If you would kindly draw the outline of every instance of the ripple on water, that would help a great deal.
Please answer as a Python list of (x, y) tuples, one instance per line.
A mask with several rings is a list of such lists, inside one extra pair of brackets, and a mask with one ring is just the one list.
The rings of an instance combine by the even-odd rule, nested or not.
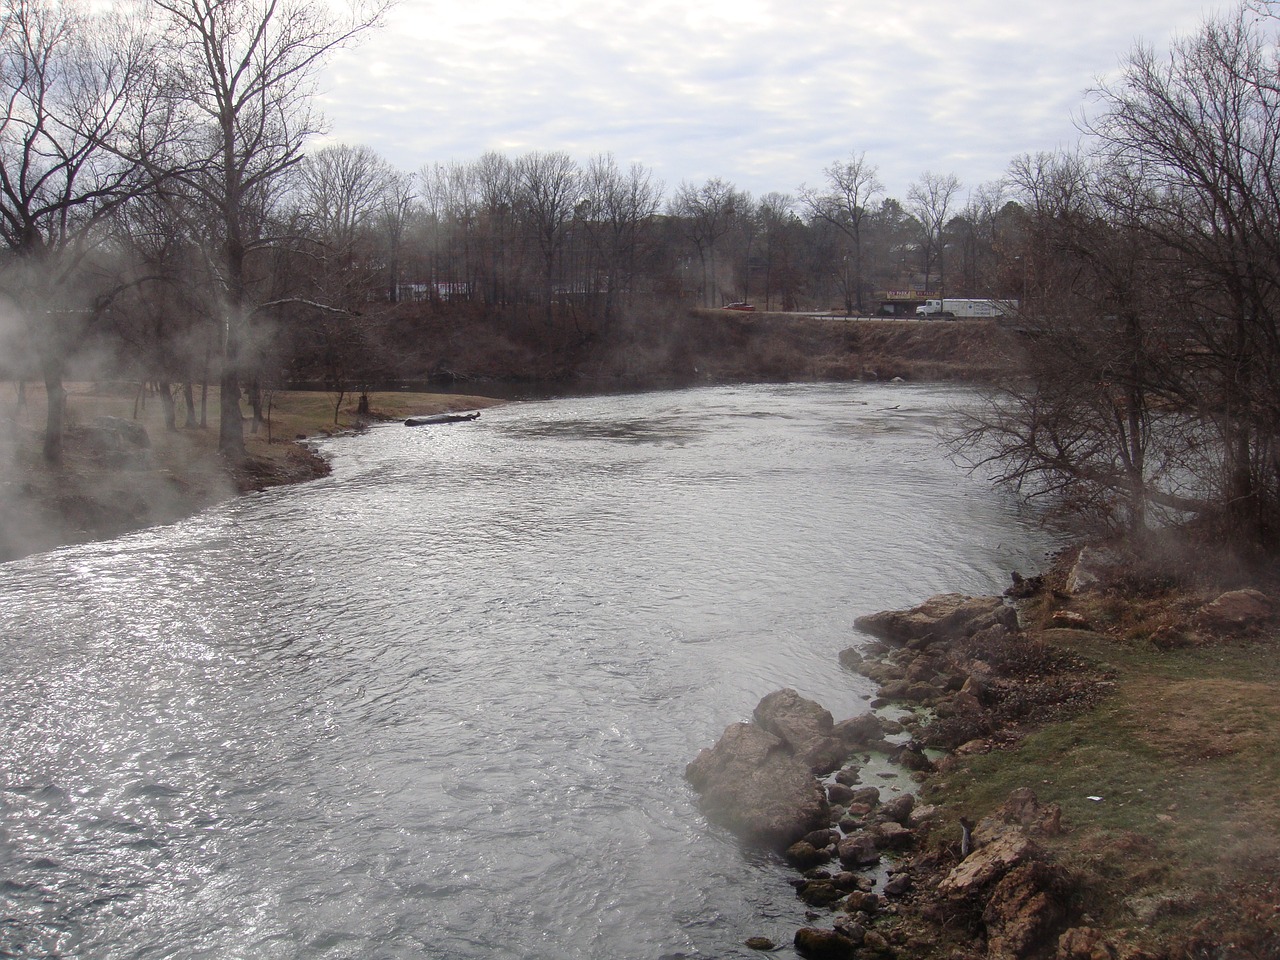
[(1011, 504), (959, 471), (933, 443), (965, 392), (957, 389), (857, 384), (723, 388), (508, 405), (448, 432), (388, 426), (324, 443), (334, 474), (314, 483), (239, 499), (183, 523), (7, 564), (0, 573), (0, 877), (0, 955), (535, 958), (748, 956), (740, 941), (757, 933), (785, 942), (804, 916), (776, 860), (751, 853), (702, 820), (682, 775), (685, 763), (771, 690), (789, 685), (845, 716), (862, 709), (866, 685), (837, 668), (837, 651), (858, 640), (850, 625), (861, 612), (909, 604), (940, 590), (1000, 589), (1010, 568), (1029, 569), (1050, 545)]

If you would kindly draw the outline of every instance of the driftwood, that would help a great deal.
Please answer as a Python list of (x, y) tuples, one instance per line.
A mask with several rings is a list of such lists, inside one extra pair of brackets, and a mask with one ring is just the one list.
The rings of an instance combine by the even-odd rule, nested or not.
[(445, 413), (426, 416), (410, 417), (404, 421), (405, 425), (411, 427), (436, 425), (477, 420), (480, 415), (478, 411), (465, 414), (459, 414)]

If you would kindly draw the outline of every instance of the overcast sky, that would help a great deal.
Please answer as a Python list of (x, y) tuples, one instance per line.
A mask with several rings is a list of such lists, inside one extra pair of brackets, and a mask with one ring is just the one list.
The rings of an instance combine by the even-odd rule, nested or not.
[(1012, 156), (1071, 145), (1087, 90), (1116, 67), (1137, 41), (1165, 50), (1173, 34), (1194, 32), (1205, 15), (1225, 7), (1211, 0), (1076, 0), (1054, 3), (989, 0), (548, 0), (400, 0), (385, 27), (334, 59), (321, 81), (331, 141), (369, 145), (400, 169), (414, 171), (429, 163), (474, 160), (486, 151), (564, 150), (583, 164), (594, 154), (610, 152), (624, 165), (639, 160), (665, 182), (668, 195), (681, 183), (720, 177), (756, 195), (822, 183), (824, 166), (864, 150), (891, 196), (905, 199), (906, 187), (924, 171), (957, 174), (967, 189), (1002, 176)]

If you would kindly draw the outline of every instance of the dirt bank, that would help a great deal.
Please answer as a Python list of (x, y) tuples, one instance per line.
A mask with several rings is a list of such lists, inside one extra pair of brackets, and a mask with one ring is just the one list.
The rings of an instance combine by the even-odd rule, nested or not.
[(1022, 337), (995, 321), (903, 321), (757, 311), (751, 313), (713, 309), (674, 310), (638, 309), (605, 323), (559, 316), (550, 326), (544, 316), (491, 312), (454, 305), (404, 304), (374, 319), (368, 358), (383, 378), (419, 381), (437, 377), (473, 382), (532, 379), (626, 387), (728, 381), (780, 381), (882, 379), (993, 381), (1019, 368)]
[(697, 310), (653, 324), (620, 328), (591, 346), (576, 367), (576, 376), (596, 378), (682, 376), (690, 380), (845, 380), (902, 378), (907, 380), (997, 382), (1019, 371), (1023, 359), (1020, 335), (992, 321), (902, 321), (717, 310)]
[[(152, 525), (172, 522), (241, 492), (312, 479), (328, 472), (327, 464), (298, 439), (358, 428), (363, 420), (355, 415), (356, 397), (345, 397), (335, 420), (336, 395), (313, 392), (277, 393), (272, 400), (269, 424), (253, 434), (246, 420), (246, 460), (232, 467), (217, 454), (217, 389), (211, 389), (207, 401), (209, 427), (166, 430), (163, 406), (156, 395), (139, 395), (136, 384), (74, 384), (69, 387), (63, 464), (50, 466), (42, 456), (45, 397), (42, 386), (0, 383), (0, 562), (66, 544), (107, 538)], [(398, 419), (409, 415), (479, 409), (499, 402), (484, 398), (433, 394), (391, 393), (373, 395), (370, 419)], [(180, 408), (177, 421), (186, 421)]]

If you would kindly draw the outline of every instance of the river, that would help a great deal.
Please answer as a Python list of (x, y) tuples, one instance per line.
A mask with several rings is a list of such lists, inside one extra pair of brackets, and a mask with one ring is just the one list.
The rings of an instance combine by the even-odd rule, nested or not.
[(772, 690), (790, 685), (843, 718), (865, 710), (871, 687), (836, 664), (858, 614), (913, 604), (936, 591), (996, 592), (1011, 570), (1037, 570), (1053, 542), (1013, 502), (949, 462), (936, 437), (971, 393), (949, 386), (855, 384), (727, 387), (507, 404), (470, 423), (412, 429), (392, 424), (323, 444), (334, 473), (310, 484), (240, 498), (181, 523), (0, 565), (0, 957), (187, 958), (711, 958), (756, 956), (741, 941), (758, 934), (788, 945), (805, 912), (775, 859), (746, 849), (700, 817), (683, 765)]

